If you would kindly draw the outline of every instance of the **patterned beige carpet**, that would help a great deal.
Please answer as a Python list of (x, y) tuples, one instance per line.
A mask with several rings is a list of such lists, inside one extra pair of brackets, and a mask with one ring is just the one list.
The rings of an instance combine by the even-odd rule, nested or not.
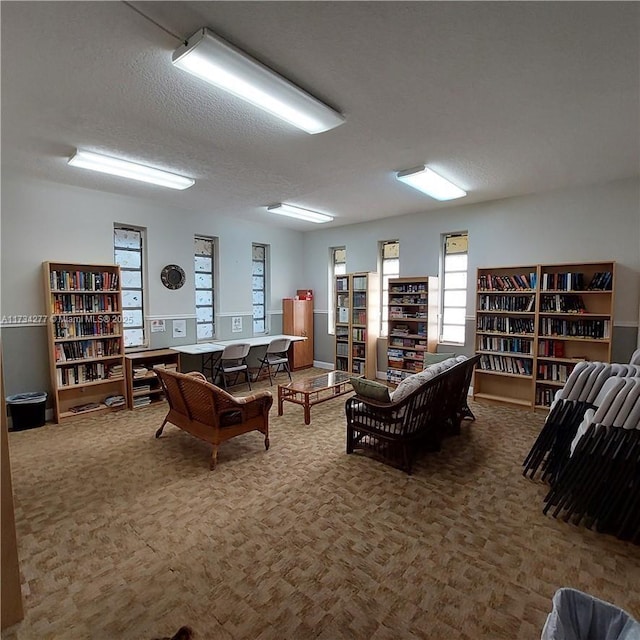
[(283, 418), (272, 408), (271, 449), (266, 453), (259, 433), (246, 434), (221, 446), (216, 471), (209, 472), (209, 446), (170, 425), (158, 441), (153, 436), (167, 409), (164, 404), (10, 434), (18, 538), (26, 620), (2, 633), (2, 639), (147, 639), (172, 633), (183, 624), (192, 625), (199, 639), (224, 640), (461, 639), (538, 639), (556, 589), (564, 585), (582, 589), (640, 616), (640, 549), (626, 542), (542, 515), (546, 485), (523, 478), (520, 465), (542, 424), (543, 416), (519, 410), (471, 403), (478, 421), (464, 424), (461, 436), (446, 440), (442, 450), (417, 460), (413, 477), (360, 454), (345, 455), (344, 397), (313, 407), (311, 425), (304, 426), (301, 407), (286, 404)]

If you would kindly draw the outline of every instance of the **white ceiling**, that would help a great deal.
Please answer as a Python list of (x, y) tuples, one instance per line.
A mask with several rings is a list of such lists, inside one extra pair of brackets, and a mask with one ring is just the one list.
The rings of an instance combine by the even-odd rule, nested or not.
[[(205, 25), (345, 114), (345, 125), (312, 137), (172, 67), (171, 55), (180, 42), (121, 2), (2, 2), (2, 167), (57, 182), (154, 200), (167, 206), (272, 222), (299, 230), (319, 227), (267, 214), (264, 207), (280, 201), (334, 214), (333, 226), (635, 176), (639, 175), (640, 4), (628, 2), (134, 2), (135, 7), (183, 40)], [(68, 167), (66, 161), (76, 146), (125, 158), (194, 177), (197, 185), (185, 191), (175, 192)], [(442, 204), (396, 181), (393, 172), (425, 163), (469, 192), (465, 199)]]

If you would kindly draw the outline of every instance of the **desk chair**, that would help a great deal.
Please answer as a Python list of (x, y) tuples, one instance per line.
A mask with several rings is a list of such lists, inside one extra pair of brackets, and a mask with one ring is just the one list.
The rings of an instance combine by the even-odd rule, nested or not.
[(288, 338), (277, 338), (272, 340), (268, 346), (264, 357), (260, 359), (260, 366), (256, 375), (256, 381), (259, 377), (263, 366), (267, 367), (269, 377), (270, 385), (272, 384), (272, 378), (271, 367), (276, 367), (273, 377), (275, 378), (278, 372), (281, 368), (287, 372), (290, 382), (291, 378), (288, 356), (288, 351), (292, 340)]
[(236, 384), (240, 373), (244, 372), (245, 378), (250, 390), (251, 390), (250, 377), (246, 359), (251, 345), (247, 343), (235, 343), (226, 346), (219, 359), (216, 368), (214, 378), (214, 384), (218, 374), (221, 378), (222, 386), (226, 391), (227, 387), (227, 374), (235, 374), (233, 384)]

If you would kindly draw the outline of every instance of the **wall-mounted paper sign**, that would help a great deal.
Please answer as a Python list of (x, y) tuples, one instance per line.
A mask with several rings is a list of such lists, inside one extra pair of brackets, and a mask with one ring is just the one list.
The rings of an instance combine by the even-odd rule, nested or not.
[(151, 320), (150, 326), (151, 330), (152, 333), (159, 332), (165, 332), (166, 330), (165, 319), (160, 319), (162, 320)]
[(172, 321), (172, 337), (175, 338), (186, 337), (186, 319), (178, 319)]
[(240, 316), (236, 316), (232, 317), (232, 332), (236, 333), (238, 332), (242, 332), (242, 317)]

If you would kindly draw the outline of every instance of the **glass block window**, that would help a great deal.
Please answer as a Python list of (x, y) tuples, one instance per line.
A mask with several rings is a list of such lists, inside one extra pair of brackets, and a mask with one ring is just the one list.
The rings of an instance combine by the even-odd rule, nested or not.
[(267, 245), (257, 244), (252, 244), (252, 302), (253, 334), (264, 334), (267, 330), (266, 311), (267, 313), (267, 291), (268, 249)]
[(399, 240), (393, 240), (391, 241), (385, 241), (380, 243), (380, 259), (379, 259), (381, 279), (381, 319), (380, 336), (385, 338), (388, 334), (388, 301), (389, 279), (399, 277)]
[(197, 341), (211, 340), (215, 335), (216, 330), (215, 323), (215, 276), (216, 238), (194, 236), (194, 274)]
[(121, 268), (123, 330), (125, 348), (146, 346), (146, 338), (144, 322), (144, 249), (144, 230), (140, 229), (114, 225), (114, 260)]
[(442, 312), (441, 319), (440, 342), (460, 344), (465, 344), (465, 326), (467, 291), (468, 248), (468, 232), (443, 235), (441, 281), (441, 304)]
[(346, 247), (330, 247), (329, 270), (329, 285), (328, 289), (329, 293), (328, 334), (335, 334), (335, 304), (336, 300), (335, 281), (335, 277), (339, 275), (344, 275), (347, 273), (346, 268)]

